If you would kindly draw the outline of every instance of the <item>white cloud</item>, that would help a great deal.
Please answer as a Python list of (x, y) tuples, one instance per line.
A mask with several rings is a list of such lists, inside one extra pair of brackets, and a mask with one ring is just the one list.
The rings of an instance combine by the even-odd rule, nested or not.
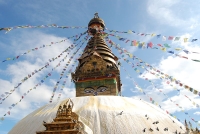
[[(186, 29), (191, 30), (199, 26), (199, 15), (198, 15), (194, 12), (192, 12), (193, 11), (197, 8), (195, 4), (197, 3), (190, 3), (193, 8), (193, 10), (191, 11), (188, 4), (186, 5), (183, 1), (177, 0), (176, 1), (172, 0), (164, 0), (160, 1), (154, 0), (149, 0), (147, 6), (147, 11), (151, 17), (155, 18), (157, 21), (158, 22), (162, 24), (166, 24), (167, 26), (171, 26), (178, 27)], [(185, 9), (187, 8), (184, 12), (184, 10), (181, 10), (185, 8)], [(185, 16), (188, 16), (189, 13), (189, 17), (186, 18)]]
[(200, 115), (200, 112), (196, 112), (193, 114), (197, 115)]

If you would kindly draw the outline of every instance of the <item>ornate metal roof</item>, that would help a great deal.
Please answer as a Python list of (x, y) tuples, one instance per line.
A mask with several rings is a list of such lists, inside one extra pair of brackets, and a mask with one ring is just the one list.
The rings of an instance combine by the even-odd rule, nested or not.
[(100, 18), (99, 19), (98, 13), (95, 13), (94, 16), (94, 18), (90, 20), (89, 24), (88, 22), (88, 27), (95, 23), (101, 24), (102, 28), (105, 29), (105, 25), (104, 21)]

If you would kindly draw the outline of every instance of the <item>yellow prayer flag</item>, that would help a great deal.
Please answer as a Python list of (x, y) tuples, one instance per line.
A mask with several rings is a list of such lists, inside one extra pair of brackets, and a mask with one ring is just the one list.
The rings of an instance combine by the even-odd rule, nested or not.
[(196, 94), (198, 93), (198, 91), (194, 89), (193, 93)]
[(132, 58), (133, 58), (133, 56), (130, 52), (129, 54), (129, 57)]
[(130, 30), (128, 30), (128, 33), (130, 34), (134, 33)]
[(183, 49), (179, 48), (175, 48), (175, 50), (176, 50), (178, 51)]
[(166, 51), (166, 48), (162, 47), (161, 49), (162, 51)]
[(175, 119), (178, 117), (174, 116)]
[(184, 43), (188, 42), (188, 38), (184, 38)]
[(156, 35), (157, 34), (153, 33), (151, 35), (152, 37)]

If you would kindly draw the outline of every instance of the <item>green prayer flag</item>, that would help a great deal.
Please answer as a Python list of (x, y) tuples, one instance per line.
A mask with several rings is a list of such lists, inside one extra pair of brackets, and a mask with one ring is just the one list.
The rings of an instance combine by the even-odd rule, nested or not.
[(200, 62), (200, 60), (192, 59), (193, 61)]
[(167, 48), (169, 48), (171, 47), (167, 44), (165, 44), (163, 45)]

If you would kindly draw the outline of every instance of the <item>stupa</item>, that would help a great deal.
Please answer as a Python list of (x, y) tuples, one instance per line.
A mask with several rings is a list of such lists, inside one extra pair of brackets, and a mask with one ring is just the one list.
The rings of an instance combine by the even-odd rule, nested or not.
[(96, 13), (89, 23), (88, 26), (88, 32), (91, 36), (83, 53), (79, 60), (79, 64), (73, 74), (72, 72), (72, 79), (75, 84), (76, 90), (76, 97), (66, 99), (61, 101), (48, 104), (36, 110), (25, 117), (15, 125), (9, 134), (136, 134), (149, 133), (156, 134), (189, 133), (189, 129), (177, 120), (166, 113), (154, 105), (142, 100), (135, 99), (121, 96), (120, 65), (119, 67), (118, 59), (111, 51), (107, 45), (102, 35), (105, 28), (105, 23)]

